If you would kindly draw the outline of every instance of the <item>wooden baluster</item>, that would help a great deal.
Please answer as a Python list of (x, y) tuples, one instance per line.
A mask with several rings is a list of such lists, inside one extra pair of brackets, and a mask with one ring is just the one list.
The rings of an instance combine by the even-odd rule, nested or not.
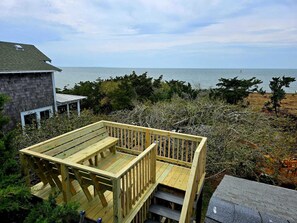
[(168, 143), (168, 148), (167, 146), (168, 150), (168, 158), (171, 158), (171, 152), (172, 154), (171, 147), (171, 140), (170, 136), (167, 137)]
[(184, 156), (185, 150), (184, 143), (184, 139), (180, 139), (182, 140), (182, 144), (181, 151), (182, 151), (181, 156), (182, 157), (181, 160), (184, 161), (185, 161)]
[(186, 156), (185, 159), (186, 157), (185, 161), (188, 162), (189, 150), (189, 142), (187, 139), (186, 144)]
[(142, 150), (140, 148), (140, 133), (138, 130), (137, 135), (138, 140), (137, 138), (138, 151)]

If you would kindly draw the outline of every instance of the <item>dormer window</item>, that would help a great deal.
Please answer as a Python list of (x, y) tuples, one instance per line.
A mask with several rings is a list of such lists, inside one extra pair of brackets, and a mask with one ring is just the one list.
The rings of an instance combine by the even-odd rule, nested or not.
[(14, 45), (17, 51), (24, 51), (24, 49), (21, 45), (17, 44), (15, 45)]

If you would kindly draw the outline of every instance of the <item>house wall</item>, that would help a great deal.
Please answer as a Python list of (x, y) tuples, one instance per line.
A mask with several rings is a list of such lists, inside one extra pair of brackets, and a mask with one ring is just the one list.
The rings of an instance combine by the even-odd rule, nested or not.
[(16, 124), (21, 122), (21, 112), (54, 105), (53, 85), (52, 80), (52, 73), (38, 73), (4, 74), (0, 74), (0, 93), (8, 95), (10, 97), (10, 101), (5, 105), (4, 109), (4, 113), (9, 116), (11, 121), (8, 127), (12, 127)]

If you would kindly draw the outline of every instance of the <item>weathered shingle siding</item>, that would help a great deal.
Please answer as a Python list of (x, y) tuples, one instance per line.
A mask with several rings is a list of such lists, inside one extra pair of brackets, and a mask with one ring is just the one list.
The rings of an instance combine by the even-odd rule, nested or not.
[(4, 112), (10, 117), (11, 121), (9, 125), (11, 127), (18, 123), (20, 123), (21, 119), (20, 113), (23, 111), (27, 111), (48, 106), (54, 106), (54, 100), (52, 80), (52, 73), (28, 73), (24, 74), (0, 74), (0, 93), (5, 94), (10, 97), (10, 101), (6, 104), (4, 108)]

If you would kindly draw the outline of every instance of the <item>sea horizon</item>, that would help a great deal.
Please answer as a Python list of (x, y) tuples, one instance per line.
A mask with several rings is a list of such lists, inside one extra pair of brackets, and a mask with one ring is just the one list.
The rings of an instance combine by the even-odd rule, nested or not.
[[(258, 85), (268, 92), (270, 91), (269, 86), (269, 81), (274, 77), (288, 76), (297, 78), (297, 69), (271, 68), (142, 68), (112, 67), (92, 67), (94, 66), (86, 67), (82, 66), (76, 67), (68, 67), (60, 67), (63, 72), (56, 72), (55, 75), (56, 87), (61, 88), (67, 87), (70, 88), (81, 81), (94, 81), (99, 78), (103, 79), (107, 79), (111, 77), (122, 76), (130, 74), (134, 71), (139, 75), (146, 72), (149, 77), (157, 78), (162, 75), (164, 80), (176, 80), (188, 82), (195, 87), (203, 89), (215, 88), (220, 78), (232, 78), (237, 76), (240, 79), (246, 79), (254, 77), (264, 82), (260, 85)], [(291, 84), (290, 88), (286, 88), (285, 91), (289, 93), (293, 93), (297, 92), (297, 81), (296, 81)]]

